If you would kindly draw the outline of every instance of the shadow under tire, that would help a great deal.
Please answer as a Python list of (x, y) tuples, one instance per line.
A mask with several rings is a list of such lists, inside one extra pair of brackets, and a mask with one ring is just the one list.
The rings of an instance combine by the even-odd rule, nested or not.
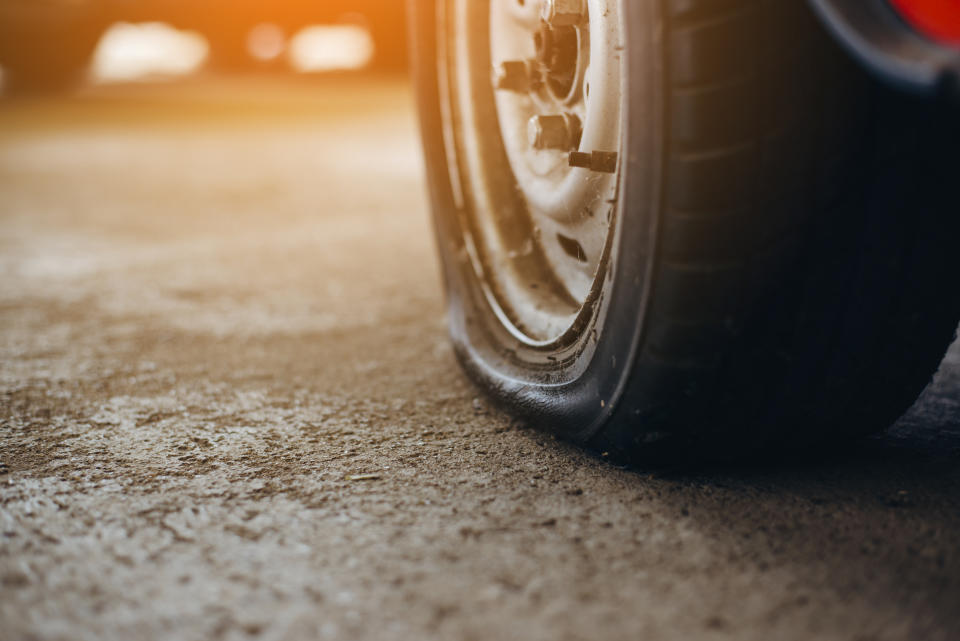
[[(960, 316), (960, 298), (953, 293), (960, 217), (949, 188), (959, 166), (954, 154), (960, 128), (948, 105), (897, 95), (871, 82), (834, 44), (802, 0), (763, 2), (752, 0), (622, 0), (625, 107), (616, 193), (612, 203), (608, 241), (591, 290), (561, 341), (518, 338), (518, 322), (499, 302), (498, 268), (521, 271), (477, 240), (487, 221), (505, 217), (505, 210), (482, 211), (482, 202), (500, 202), (469, 196), (471, 154), (500, 153), (499, 147), (469, 143), (452, 94), (474, 85), (444, 72), (460, 35), (449, 17), (456, 0), (414, 0), (413, 5), (416, 80), (436, 232), (447, 291), (451, 332), (458, 357), (471, 377), (507, 409), (541, 427), (625, 461), (693, 461), (737, 458), (772, 449), (786, 451), (826, 445), (887, 428), (910, 406), (930, 380), (952, 339)], [(476, 112), (487, 113), (493, 104), (482, 90), (470, 94)], [(546, 241), (534, 232), (534, 253)]]

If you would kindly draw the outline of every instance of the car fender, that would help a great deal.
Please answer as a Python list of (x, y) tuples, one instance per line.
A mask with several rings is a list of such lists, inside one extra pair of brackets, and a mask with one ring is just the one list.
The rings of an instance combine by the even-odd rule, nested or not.
[(809, 0), (812, 7), (834, 37), (854, 58), (877, 78), (903, 90), (918, 94), (931, 95), (946, 93), (960, 96), (960, 47), (955, 43), (940, 41), (910, 25), (887, 0)]

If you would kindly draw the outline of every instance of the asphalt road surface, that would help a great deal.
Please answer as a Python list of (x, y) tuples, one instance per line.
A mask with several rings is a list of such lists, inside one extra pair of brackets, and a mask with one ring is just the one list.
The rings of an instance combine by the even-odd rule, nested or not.
[(66, 100), (34, 99), (0, 103), (0, 640), (262, 639), (643, 640), (743, 639), (954, 640), (960, 636), (960, 354), (954, 352), (922, 404), (892, 433), (818, 461), (682, 472), (624, 469), (524, 427), (490, 408), (460, 373), (447, 342), (410, 91), (401, 81), (341, 77), (301, 86), (282, 79), (200, 80), (180, 84), (90, 89)]

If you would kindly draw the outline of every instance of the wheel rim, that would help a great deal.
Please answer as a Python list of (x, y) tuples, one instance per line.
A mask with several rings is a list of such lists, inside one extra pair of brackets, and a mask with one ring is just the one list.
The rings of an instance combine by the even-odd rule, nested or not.
[(448, 100), (442, 107), (454, 195), (462, 215), (466, 253), (487, 290), (487, 299), (505, 328), (527, 345), (549, 347), (571, 339), (586, 325), (580, 321), (597, 300), (610, 255), (620, 177), (619, 159), (623, 141), (624, 98), (622, 52), (623, 32), (619, 0), (441, 0), (440, 87)]

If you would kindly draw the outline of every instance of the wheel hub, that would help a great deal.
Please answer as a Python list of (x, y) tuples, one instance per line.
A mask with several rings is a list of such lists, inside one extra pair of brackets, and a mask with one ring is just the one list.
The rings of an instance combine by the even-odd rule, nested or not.
[(622, 56), (623, 34), (621, 0), (449, 0), (456, 37), (450, 41), (455, 71), (449, 82), (455, 100), (449, 121), (457, 125), (458, 177), (463, 183), (476, 265), (490, 283), (490, 296), (509, 329), (534, 344), (546, 344), (567, 334), (598, 289), (617, 207), (624, 96)]
[(554, 25), (543, 21), (534, 35), (534, 44), (536, 52), (536, 61), (547, 86), (556, 98), (562, 100), (568, 97), (574, 89), (580, 55), (580, 35), (576, 26)]
[(536, 228), (541, 231), (541, 243), (561, 281), (574, 299), (584, 301), (592, 285), (607, 240), (610, 202), (615, 199), (617, 160), (620, 145), (622, 110), (620, 49), (622, 28), (618, 0), (491, 0), (490, 37), (497, 114), (507, 156)]

